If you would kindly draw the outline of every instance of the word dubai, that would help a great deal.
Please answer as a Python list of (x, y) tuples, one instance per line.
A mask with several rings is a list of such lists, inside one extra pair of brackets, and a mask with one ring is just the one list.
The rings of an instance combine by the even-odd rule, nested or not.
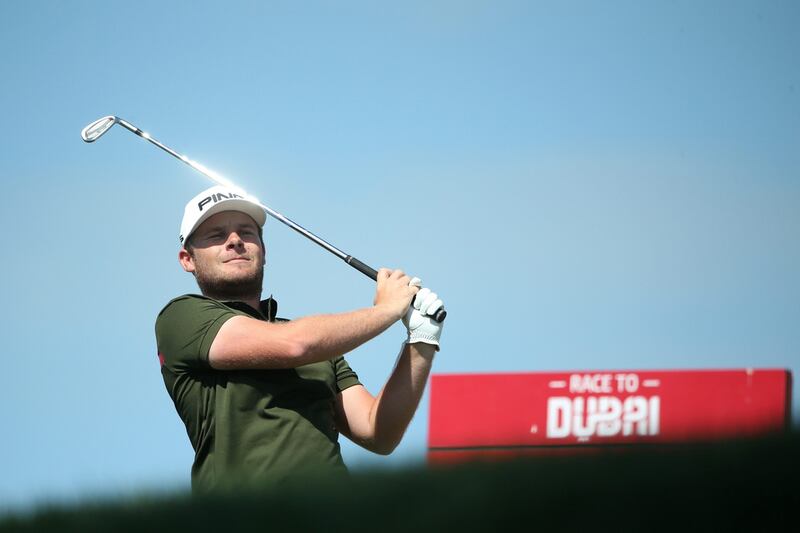
[[(551, 439), (576, 438), (580, 441), (585, 441), (592, 437), (600, 438), (638, 436), (657, 436), (660, 430), (660, 397), (656, 395), (645, 396), (640, 393), (640, 381), (638, 375), (629, 373), (621, 374), (612, 374), (574, 374), (569, 377), (569, 392), (574, 396), (552, 396), (548, 398), (547, 411), (546, 436)], [(567, 384), (562, 382), (557, 384), (551, 383), (551, 388), (560, 388)], [(644, 382), (647, 387), (655, 387), (659, 384)]]

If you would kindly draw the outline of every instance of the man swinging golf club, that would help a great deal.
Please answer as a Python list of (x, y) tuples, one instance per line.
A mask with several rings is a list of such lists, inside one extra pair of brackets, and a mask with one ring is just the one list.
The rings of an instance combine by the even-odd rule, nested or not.
[[(277, 303), (271, 298), (261, 301), (265, 251), (262, 228), (267, 216), (260, 203), (233, 189), (217, 185), (197, 195), (186, 205), (180, 233), (181, 248), (177, 257), (184, 270), (193, 274), (203, 295), (184, 295), (170, 301), (158, 316), (155, 329), (163, 379), (195, 451), (191, 483), (196, 491), (278, 482), (309, 473), (346, 473), (338, 442), (339, 433), (372, 452), (388, 455), (398, 445), (420, 401), (440, 339), (442, 323), (429, 318), (444, 307), (438, 296), (399, 270), (379, 270), (373, 306), (345, 313), (311, 316), (289, 321), (276, 318)], [(377, 397), (368, 392), (342, 356), (383, 332), (400, 319), (409, 332), (394, 370)]]

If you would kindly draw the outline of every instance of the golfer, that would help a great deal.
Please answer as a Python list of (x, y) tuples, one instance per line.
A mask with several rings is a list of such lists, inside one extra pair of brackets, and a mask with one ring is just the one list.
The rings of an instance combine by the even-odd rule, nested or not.
[[(444, 305), (438, 296), (399, 270), (379, 270), (373, 306), (345, 313), (310, 316), (291, 321), (276, 318), (277, 304), (273, 298), (261, 300), (265, 252), (262, 229), (267, 213), (243, 193), (216, 185), (196, 196), (186, 205), (180, 232), (179, 265), (194, 275), (202, 295), (187, 294), (171, 300), (158, 315), (155, 327), (162, 377), (195, 451), (191, 483), (195, 491), (279, 482), (306, 474), (346, 474), (338, 442), (340, 433), (364, 448), (379, 454), (390, 454), (399, 443), (420, 401), (439, 342), (442, 325), (428, 318)], [(366, 390), (343, 356), (383, 332), (400, 319), (409, 332), (392, 374), (376, 397)]]

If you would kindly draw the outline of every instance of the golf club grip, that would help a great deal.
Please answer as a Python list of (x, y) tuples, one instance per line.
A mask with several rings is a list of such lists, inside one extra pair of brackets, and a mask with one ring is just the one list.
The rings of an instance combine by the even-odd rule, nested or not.
[(348, 255), (345, 260), (349, 265), (376, 281), (378, 272), (374, 269), (365, 264), (354, 257)]
[[(344, 259), (349, 265), (376, 281), (377, 281), (377, 271), (354, 257), (348, 256)], [(444, 308), (440, 308), (432, 318), (437, 322), (442, 323), (448, 314)]]

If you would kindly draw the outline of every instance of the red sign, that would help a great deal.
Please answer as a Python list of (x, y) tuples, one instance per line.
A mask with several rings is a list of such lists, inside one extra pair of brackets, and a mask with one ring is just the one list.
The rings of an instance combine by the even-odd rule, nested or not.
[(431, 382), (430, 399), (429, 438), (430, 457), (435, 458), (443, 452), (463, 452), (469, 450), (495, 450), (494, 455), (517, 454), (528, 448), (542, 449), (555, 447), (637, 443), (666, 443), (750, 436), (786, 430), (790, 419), (791, 375), (788, 370), (741, 370), (677, 371), (604, 371), (543, 373), (434, 375)]

